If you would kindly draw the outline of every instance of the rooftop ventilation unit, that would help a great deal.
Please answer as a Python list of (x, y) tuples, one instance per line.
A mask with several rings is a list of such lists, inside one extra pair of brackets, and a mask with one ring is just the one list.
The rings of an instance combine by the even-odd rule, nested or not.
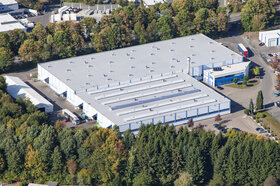
[(130, 54), (128, 53), (125, 55), (130, 56)]
[(75, 63), (71, 61), (70, 63), (69, 61), (69, 64), (73, 64)]
[(86, 85), (90, 85), (90, 83), (85, 83)]
[(156, 62), (152, 62), (152, 64), (156, 64)]
[(213, 68), (213, 71), (222, 71), (222, 68), (220, 67), (217, 67)]
[(150, 53), (151, 57), (152, 56), (156, 55), (154, 53)]
[(93, 77), (94, 76), (90, 74), (86, 75), (89, 77)]
[(94, 56), (93, 58), (92, 56), (91, 60), (95, 60)]
[(115, 71), (111, 70), (110, 69), (110, 73), (113, 73)]
[(190, 48), (194, 48), (194, 46), (192, 45), (190, 45)]
[(172, 52), (175, 50), (173, 49), (168, 50), (171, 52)]
[(102, 76), (106, 77), (109, 76), (105, 74)]
[(136, 52), (136, 50), (134, 49), (130, 52)]
[(49, 65), (48, 64), (48, 68), (51, 68), (53, 66)]
[(130, 57), (130, 60), (136, 59), (134, 57)]
[(147, 70), (148, 69), (151, 68), (149, 66), (145, 66)]
[(71, 69), (68, 69), (65, 71), (70, 72), (71, 72)]
[(213, 53), (216, 51), (214, 50), (210, 51)]
[(88, 67), (92, 68), (94, 66), (92, 65), (88, 65)]
[(66, 79), (66, 81), (72, 81), (70, 79)]
[(176, 67), (172, 65), (171, 68), (175, 68)]
[(114, 53), (110, 54), (113, 56), (116, 56), (116, 54)]
[(134, 67), (136, 66), (131, 66), (132, 69), (136, 68)]
[(211, 42), (210, 40), (209, 44), (213, 44), (212, 40)]
[(111, 64), (115, 62), (113, 61), (108, 62)]
[(192, 38), (191, 38), (192, 41), (196, 39)]
[(134, 75), (133, 74), (129, 74), (130, 77)]
[(83, 63), (88, 64), (88, 62), (86, 61)]

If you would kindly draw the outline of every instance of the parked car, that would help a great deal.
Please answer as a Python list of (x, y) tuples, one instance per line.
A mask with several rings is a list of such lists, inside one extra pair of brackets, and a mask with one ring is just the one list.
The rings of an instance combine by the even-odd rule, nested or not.
[(218, 86), (217, 89), (222, 90), (225, 88)]
[(233, 128), (231, 129), (239, 132), (242, 131), (238, 128)]
[(273, 57), (273, 54), (269, 53), (268, 55), (269, 57)]
[(227, 129), (223, 128), (222, 127), (221, 132), (225, 134), (226, 132), (227, 134)]
[(260, 128), (259, 133), (266, 133), (267, 131), (263, 129), (261, 129)]
[(266, 44), (262, 42), (258, 44), (260, 45), (258, 46), (264, 46)]
[(222, 126), (218, 124), (214, 124), (214, 127), (218, 129), (219, 130), (224, 127), (222, 127)]
[(258, 131), (262, 129), (263, 128), (256, 128), (256, 131)]

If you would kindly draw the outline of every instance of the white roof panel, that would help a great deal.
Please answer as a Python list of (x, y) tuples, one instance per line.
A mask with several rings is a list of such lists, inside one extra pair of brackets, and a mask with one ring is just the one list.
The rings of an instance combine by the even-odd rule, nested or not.
[(242, 72), (244, 72), (250, 63), (250, 61), (248, 62), (244, 62), (236, 64), (224, 66), (220, 68), (222, 69), (218, 71), (214, 71), (213, 69), (209, 69), (203, 71), (205, 72), (210, 72), (210, 74), (216, 78), (234, 74)]
[(26, 97), (36, 106), (41, 104), (48, 105), (51, 107), (53, 107), (53, 105), (47, 100), (30, 87), (20, 79), (18, 77), (10, 76), (4, 76), (5, 79), (7, 84), (7, 90), (10, 95), (14, 98), (20, 97), (24, 99)]
[(5, 6), (13, 4), (17, 4), (17, 1), (13, 0), (0, 0), (0, 5), (7, 5)]
[(26, 29), (22, 24), (9, 14), (0, 14), (0, 32), (6, 32), (10, 30), (19, 29), (23, 30), (25, 31)]
[[(217, 105), (221, 103), (229, 102), (229, 100), (212, 89), (204, 85), (200, 82), (189, 76), (184, 73), (179, 73), (171, 79), (166, 79), (166, 81), (160, 80), (153, 82), (146, 82), (143, 86), (142, 84), (138, 85), (123, 87), (120, 89), (114, 89), (110, 91), (91, 93), (85, 92), (77, 94), (83, 101), (93, 106), (96, 110), (109, 119), (115, 124), (120, 125), (127, 123), (137, 122), (153, 118), (160, 117), (169, 113), (182, 112), (212, 105)], [(147, 89), (141, 91), (141, 93), (132, 91), (145, 87)], [(148, 88), (155, 85), (161, 85), (153, 90)], [(96, 99), (103, 95), (104, 99), (100, 100)], [(110, 94), (117, 94), (113, 97), (109, 97)], [(172, 82), (177, 82), (179, 83), (172, 84)], [(165, 86), (161, 84), (165, 82)]]
[(66, 85), (75, 91), (93, 91), (97, 89), (101, 89), (115, 85), (119, 85), (120, 81), (123, 85), (126, 82), (138, 82), (141, 80), (154, 78), (161, 75), (188, 71), (188, 64), (187, 57), (191, 57), (191, 67), (199, 67), (203, 65), (208, 65), (214, 63), (221, 63), (234, 60), (238, 62), (242, 60), (242, 56), (234, 52), (206, 36), (202, 34), (183, 37), (162, 41), (140, 45), (87, 55), (54, 61), (37, 65), (45, 69)]

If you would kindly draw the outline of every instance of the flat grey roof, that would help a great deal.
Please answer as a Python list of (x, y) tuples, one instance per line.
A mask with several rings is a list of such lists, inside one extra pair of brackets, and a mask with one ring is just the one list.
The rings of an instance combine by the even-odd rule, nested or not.
[(107, 89), (80, 93), (77, 95), (84, 101), (93, 106), (96, 110), (109, 119), (115, 124), (120, 125), (142, 121), (144, 121), (148, 119), (160, 117), (168, 114), (182, 112), (195, 109), (229, 102), (229, 99), (219, 94), (215, 91), (195, 79), (184, 73), (179, 73), (160, 77), (155, 79), (150, 79), (139, 83), (122, 85), (106, 90)]
[(243, 57), (206, 36), (202, 34), (198, 34), (189, 36), (135, 46), (103, 52), (82, 56), (59, 60), (41, 64), (37, 64), (45, 69), (69, 87), (75, 91), (83, 91), (86, 89), (94, 89), (108, 86), (108, 84), (112, 85), (116, 85), (120, 82), (129, 81), (139, 81), (140, 78), (149, 78), (153, 76), (172, 72), (177, 73), (182, 71), (187, 72), (188, 70), (187, 56), (191, 58), (191, 67), (198, 67), (198, 66), (227, 61), (234, 59), (239, 59)]

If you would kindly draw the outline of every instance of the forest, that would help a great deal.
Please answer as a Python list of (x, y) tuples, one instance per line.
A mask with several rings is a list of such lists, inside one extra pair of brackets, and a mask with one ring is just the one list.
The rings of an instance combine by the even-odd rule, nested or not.
[(129, 130), (121, 134), (117, 127), (110, 129), (93, 127), (88, 129), (80, 128), (66, 128), (62, 122), (51, 123), (46, 115), (35, 108), (29, 100), (14, 99), (7, 94), (5, 80), (1, 75), (0, 80), (0, 179), (9, 183), (18, 182), (25, 186), (28, 182), (39, 183), (45, 183), (49, 181), (57, 181), (62, 184), (113, 185), (131, 185), (135, 186), (144, 185), (216, 185), (260, 185), (264, 183), (269, 186), (277, 182), (280, 176), (280, 148), (279, 144), (264, 137), (235, 131), (230, 131), (225, 135), (205, 131), (201, 128), (197, 128), (190, 131), (185, 127), (176, 128), (170, 124), (142, 125), (139, 132), (136, 136)]
[(44, 27), (39, 22), (30, 33), (25, 33), (19, 30), (15, 30), (4, 33), (0, 33), (0, 72), (5, 72), (9, 70), (14, 70), (18, 63), (14, 64), (14, 57), (20, 56), (23, 61), (22, 65), (31, 65), (35, 63), (70, 57), (84, 54), (104, 51), (124, 47), (183, 36), (192, 34), (203, 33), (209, 36), (215, 36), (222, 35), (226, 30), (227, 17), (225, 8), (217, 8), (217, 1), (208, 0), (198, 1), (192, 0), (191, 5), (183, 1), (179, 3), (175, 1), (171, 4), (165, 3), (150, 7), (138, 6), (131, 4), (115, 10), (111, 15), (104, 16), (98, 24), (93, 18), (86, 18), (82, 21), (78, 23), (71, 22), (53, 23), (49, 23)]

